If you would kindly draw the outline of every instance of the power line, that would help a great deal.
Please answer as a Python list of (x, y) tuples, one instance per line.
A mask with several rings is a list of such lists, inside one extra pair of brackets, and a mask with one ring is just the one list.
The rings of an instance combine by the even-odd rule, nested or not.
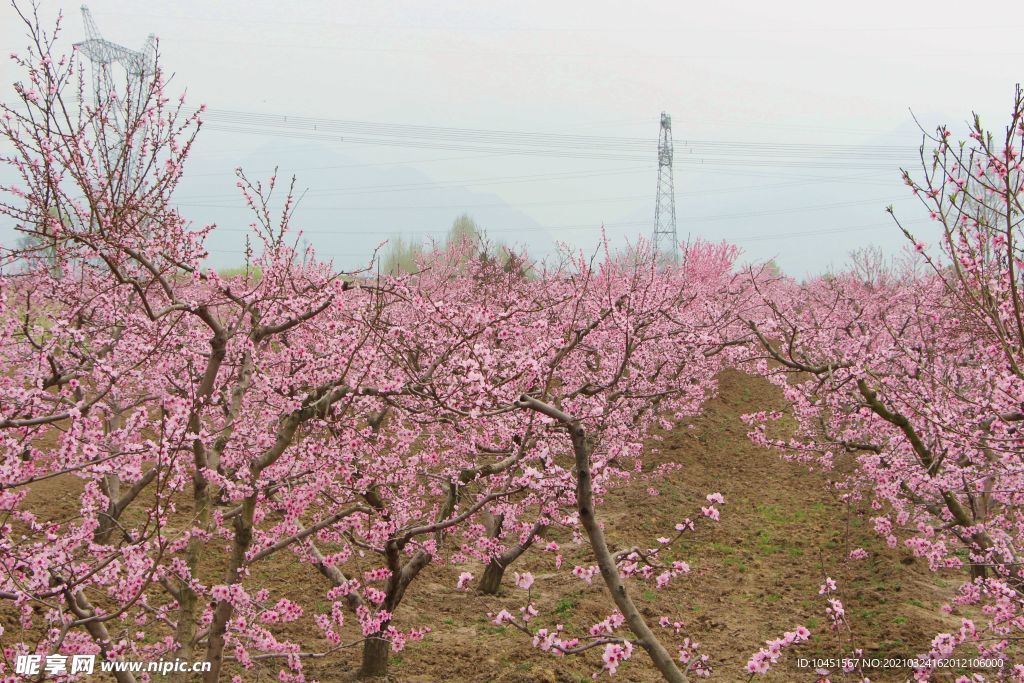
[[(773, 215), (780, 215), (852, 206), (891, 203), (895, 201), (912, 201), (914, 198), (898, 197), (885, 197), (876, 199), (851, 201), (776, 209), (761, 210), (706, 216), (685, 217), (686, 224), (711, 222), (741, 218), (749, 218)], [(314, 230), (303, 230), (303, 234), (319, 234), (339, 236), (358, 235), (392, 234), (398, 236), (424, 234), (445, 234), (448, 229), (404, 230)], [(532, 227), (527, 226), (492, 230), (486, 232), (537, 232), (555, 230), (595, 229), (598, 225), (592, 222), (566, 225), (553, 225)], [(604, 227), (631, 227), (647, 225), (646, 221), (637, 220), (608, 223), (603, 223)], [(231, 232), (249, 232), (248, 228), (234, 228), (218, 227), (218, 231)], [(452, 205), (451, 208), (468, 208), (461, 205)]]
[[(891, 221), (886, 223), (869, 223), (839, 228), (829, 228), (798, 232), (780, 233), (731, 238), (727, 241), (738, 243), (754, 242), (821, 235), (863, 231), (886, 228), (894, 229), (894, 225)], [(914, 219), (903, 221), (904, 225), (919, 224), (930, 222), (930, 219)]]
[[(498, 184), (516, 184), (620, 175), (627, 175), (651, 172), (652, 166), (645, 165), (601, 171), (569, 171), (546, 174), (531, 174), (514, 176), (482, 177), (466, 178), (441, 182), (433, 181), (363, 186), (346, 186), (312, 189), (305, 191), (303, 196), (312, 197), (327, 194), (333, 196), (387, 193), (410, 191), (446, 190)], [(700, 170), (709, 173), (727, 173), (731, 176), (743, 176), (769, 178), (787, 177), (800, 182), (731, 187), (726, 190), (753, 189), (837, 182), (867, 184), (891, 185), (891, 183), (870, 180), (876, 174), (863, 174), (829, 177), (757, 172), (709, 167)], [(238, 200), (239, 194), (221, 192), (214, 194), (177, 196), (177, 200), (184, 202), (230, 200)], [(691, 193), (697, 195), (724, 192), (715, 190)]]
[[(821, 235), (838, 234), (884, 229), (894, 229), (894, 224), (890, 222), (872, 222), (834, 228), (827, 228), (796, 232), (776, 233), (748, 236), (736, 236), (724, 238), (728, 242), (738, 244), (777, 240), (783, 240)], [(646, 221), (631, 221), (619, 223), (608, 223), (601, 225), (592, 224), (571, 226), (544, 226), (544, 229), (562, 229), (585, 228), (590, 230), (641, 226), (646, 224)], [(336, 257), (366, 257), (366, 254), (354, 253), (333, 253), (320, 250), (313, 247), (319, 256)], [(245, 254), (246, 250), (206, 249), (210, 253), (235, 254)], [(383, 234), (383, 231), (370, 231), (362, 234), (379, 235), (386, 240), (401, 236), (393, 233)], [(447, 234), (448, 229), (421, 231), (417, 234), (421, 236)], [(930, 222), (928, 218), (905, 220), (904, 225), (917, 225)], [(488, 230), (486, 234), (512, 232), (519, 233), (521, 229), (510, 229), (506, 230)], [(305, 231), (301, 234), (309, 234)]]
[[(477, 160), (491, 157), (506, 156), (500, 153), (492, 153), (490, 154), (481, 154), (439, 157), (424, 159), (408, 159), (385, 162), (368, 162), (328, 165), (290, 169), (290, 173), (310, 171), (315, 171), (386, 166), (396, 166), (454, 161)], [(227, 175), (227, 170), (218, 172), (196, 173), (188, 173), (187, 178), (222, 176)], [(269, 168), (259, 172), (266, 173), (271, 173), (274, 169)], [(199, 158), (209, 161), (210, 157), (204, 156)], [(230, 169), (232, 173), (237, 166), (236, 163)], [(248, 169), (247, 173), (257, 173)]]
[[(554, 26), (458, 26), (448, 25), (426, 26), (394, 24), (372, 24), (345, 22), (315, 21), (303, 21), (291, 19), (257, 19), (250, 16), (242, 17), (212, 17), (205, 13), (201, 16), (124, 12), (120, 15), (159, 20), (176, 19), (193, 24), (197, 22), (243, 24), (258, 24), (312, 26), (319, 29), (332, 28), (391, 31), (430, 31), (479, 33), (483, 32), (514, 33), (613, 33), (620, 34), (624, 32), (653, 33), (772, 33), (877, 32), (909, 32), (962, 31), (964, 26), (960, 25), (848, 26), (782, 27), (702, 26), (698, 27), (638, 26), (591, 27), (575, 25), (558, 27)], [(972, 24), (973, 30), (1019, 30), (1023, 25), (1002, 24), (978, 26)]]
[[(901, 165), (914, 162), (909, 155), (852, 155), (823, 149), (816, 155), (803, 151), (773, 153), (768, 150), (746, 151), (740, 148), (702, 151), (698, 148), (690, 146), (682, 149), (681, 164), (702, 166), (746, 166), (818, 169), (894, 170)], [(649, 158), (652, 152), (643, 153), (589, 151), (581, 149), (533, 146), (517, 147), (436, 142), (427, 140), (376, 138), (345, 136), (341, 137), (321, 134), (221, 125), (210, 125), (213, 131), (331, 142), (360, 145), (486, 153), (501, 156), (538, 156), (571, 159), (616, 161), (642, 161)]]
[[(561, 206), (585, 204), (617, 203), (651, 199), (649, 195), (627, 195), (627, 196), (527, 202), (520, 202), (513, 205), (505, 202), (474, 204), (373, 205), (353, 206), (326, 206), (304, 207), (302, 211), (389, 211), (412, 210), (466, 210), (488, 208), (505, 208), (513, 210), (523, 207), (542, 206)], [(765, 210), (750, 212), (718, 215), (710, 217), (690, 217), (686, 220), (719, 220), (733, 218), (777, 214), (887, 202), (911, 200), (904, 195), (873, 199), (855, 200), (802, 207)], [(676, 197), (731, 193), (745, 188), (726, 188), (701, 192), (676, 193)], [(176, 203), (179, 207), (214, 208), (239, 208), (238, 204)], [(783, 183), (771, 187), (790, 186), (795, 184)], [(746, 186), (756, 188), (770, 186)]]
[[(539, 151), (571, 151), (646, 154), (657, 147), (648, 139), (616, 136), (589, 136), (573, 134), (448, 127), (413, 124), (397, 124), (293, 115), (268, 114), (236, 110), (207, 109), (202, 116), (207, 125), (216, 125), (232, 132), (251, 132), (273, 135), (273, 130), (250, 128), (260, 126), (321, 134), (335, 133), (345, 136), (345, 141), (366, 144), (382, 144), (413, 140), (423, 144), (428, 142), (440, 145), (469, 144), (480, 146), (503, 146), (515, 149), (535, 149)], [(676, 147), (696, 155), (736, 155), (801, 157), (826, 155), (878, 159), (904, 159), (917, 153), (917, 147), (896, 145), (860, 145), (829, 143), (788, 143), (685, 139), (676, 141)]]
[[(651, 141), (641, 138), (432, 126), (415, 124), (397, 124), (293, 115), (268, 114), (238, 110), (207, 110), (201, 117), (206, 128), (213, 131), (345, 144), (472, 152), (495, 155), (520, 155), (618, 161), (643, 161), (649, 159), (657, 148)], [(826, 168), (891, 170), (897, 164), (917, 160), (917, 147), (893, 145), (858, 145), (831, 143), (790, 143), (684, 139), (675, 141), (675, 158), (680, 164), (707, 167), (747, 166), (822, 169)], [(195, 109), (185, 108), (185, 113), (195, 113)]]
[[(340, 206), (326, 206), (304, 207), (302, 211), (387, 211), (410, 210), (457, 209), (503, 208), (514, 209), (519, 207), (542, 206), (555, 206), (602, 203), (618, 203), (643, 199), (649, 200), (649, 195), (629, 195), (617, 197), (587, 198), (582, 199), (521, 202), (512, 205), (505, 202), (499, 202), (476, 204), (440, 204), (406, 205)], [(236, 204), (177, 203), (178, 206), (189, 207), (218, 208), (237, 208), (240, 204)]]
[[(313, 196), (326, 193), (331, 195), (370, 194), (408, 190), (417, 190), (426, 188), (453, 189), (482, 185), (526, 183), (553, 180), (587, 178), (648, 172), (652, 169), (649, 165), (602, 171), (562, 172), (546, 174), (531, 174), (512, 176), (502, 176), (453, 180), (443, 184), (431, 181), (415, 183), (375, 185), (353, 187), (329, 188), (307, 191), (305, 196)], [(178, 197), (179, 200), (195, 200), (223, 198), (228, 196), (233, 198), (237, 196), (220, 193), (215, 195), (197, 195)]]
[[(761, 60), (806, 61), (807, 57), (805, 53), (784, 54), (779, 52), (746, 53), (739, 51), (697, 54), (616, 53), (599, 51), (572, 53), (513, 51), (501, 50), (460, 50), (429, 47), (365, 47), (336, 42), (320, 44), (310, 42), (294, 43), (281, 43), (217, 40), (217, 46), (257, 46), (263, 50), (270, 48), (281, 48), (291, 50), (324, 50), (363, 53), (389, 53), (419, 55), (428, 54), (444, 54), (478, 58), (482, 56), (550, 59), (621, 60), (743, 60), (747, 61), (754, 58)], [(822, 52), (816, 55), (816, 59), (849, 60), (877, 59), (891, 60), (933, 58), (950, 59), (1012, 57), (1023, 56), (1024, 52), (1014, 51), (949, 51), (943, 52), (888, 53), (870, 52), (841, 54)], [(208, 44), (209, 40), (196, 38), (176, 37), (175, 42), (186, 43), (190, 42)]]

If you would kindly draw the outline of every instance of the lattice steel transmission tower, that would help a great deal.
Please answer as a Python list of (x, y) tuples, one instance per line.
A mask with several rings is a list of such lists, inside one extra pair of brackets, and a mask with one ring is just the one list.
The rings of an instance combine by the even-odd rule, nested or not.
[(86, 33), (86, 40), (74, 44), (75, 48), (88, 58), (92, 65), (93, 87), (94, 100), (97, 104), (107, 98), (119, 96), (112, 73), (112, 67), (117, 64), (124, 68), (128, 75), (142, 79), (152, 74), (155, 67), (156, 39), (154, 34), (149, 35), (142, 49), (137, 51), (109, 41), (102, 37), (87, 6), (82, 5), (81, 10)]
[(676, 226), (676, 216), (673, 180), (673, 146), (670, 114), (662, 112), (660, 120), (660, 129), (658, 147), (658, 175), (653, 238), (653, 246), (661, 262), (677, 263), (679, 258), (679, 249)]
[[(107, 114), (99, 119), (112, 125), (112, 134), (121, 139), (100, 145), (98, 149), (104, 154), (107, 173), (119, 173), (126, 182), (110, 185), (126, 193), (132, 184), (125, 175), (145, 174), (146, 170), (142, 162), (145, 152), (143, 143), (149, 124), (140, 123), (140, 115), (152, 91), (146, 85), (156, 72), (156, 36), (149, 34), (141, 50), (133, 50), (103, 38), (87, 6), (82, 5), (81, 9), (86, 36), (85, 40), (74, 44), (74, 48), (90, 61), (93, 81), (93, 105)], [(115, 65), (119, 65), (126, 73), (114, 75)], [(86, 102), (80, 102), (78, 106), (85, 108)]]

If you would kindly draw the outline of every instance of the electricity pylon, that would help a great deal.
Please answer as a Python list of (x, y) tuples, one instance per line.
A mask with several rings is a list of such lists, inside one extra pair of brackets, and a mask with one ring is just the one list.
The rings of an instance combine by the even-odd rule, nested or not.
[(662, 111), (660, 122), (660, 129), (658, 147), (658, 176), (653, 237), (653, 246), (660, 262), (677, 263), (679, 259), (673, 179), (673, 146), (671, 126), (671, 117)]
[(101, 35), (87, 6), (82, 5), (81, 10), (86, 33), (86, 40), (74, 44), (74, 47), (87, 57), (92, 65), (93, 87), (94, 100), (96, 104), (109, 98), (118, 96), (111, 71), (114, 64), (119, 64), (129, 75), (143, 79), (152, 74), (155, 67), (156, 39), (154, 34), (149, 35), (141, 50), (136, 51), (105, 39)]
[[(141, 174), (145, 172), (142, 160), (145, 154), (144, 145), (148, 124), (141, 121), (140, 113), (152, 91), (145, 86), (156, 72), (156, 36), (149, 34), (141, 50), (133, 50), (103, 38), (87, 6), (82, 5), (81, 9), (86, 36), (86, 40), (73, 44), (75, 48), (91, 62), (93, 82), (93, 105), (109, 114), (101, 119), (111, 123), (120, 141), (106, 147), (106, 161), (111, 173), (116, 169), (119, 174)], [(119, 65), (127, 75), (123, 88), (119, 88), (113, 72), (115, 65)], [(113, 186), (127, 189), (131, 183), (125, 182)], [(123, 154), (128, 162), (123, 164)]]

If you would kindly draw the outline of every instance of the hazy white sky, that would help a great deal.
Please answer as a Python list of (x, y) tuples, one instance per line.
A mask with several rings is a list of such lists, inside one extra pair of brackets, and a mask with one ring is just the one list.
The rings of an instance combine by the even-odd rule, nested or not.
[[(900, 242), (884, 226), (883, 206), (905, 196), (894, 159), (863, 161), (833, 158), (822, 145), (917, 146), (908, 107), (929, 124), (962, 122), (973, 110), (1000, 126), (1024, 65), (1024, 7), (1018, 2), (799, 2), (507, 1), (236, 2), (92, 0), (89, 6), (106, 39), (138, 47), (151, 31), (160, 37), (163, 66), (175, 74), (172, 90), (188, 89), (190, 102), (221, 110), (309, 116), (380, 123), (637, 138), (657, 139), (659, 112), (672, 113), (677, 151), (676, 184), (680, 234), (735, 240), (754, 258), (775, 257), (796, 275), (840, 263), (848, 249), (870, 241), (895, 248)], [(518, 155), (287, 137), (277, 128), (264, 135), (205, 130), (194, 159), (196, 177), (182, 188), (182, 203), (197, 220), (244, 227), (246, 217), (233, 208), (231, 168), (240, 163), (258, 172), (278, 164), (311, 190), (299, 214), (315, 245), (347, 263), (381, 240), (397, 234), (429, 235), (444, 229), (463, 205), (501, 239), (543, 250), (555, 239), (590, 248), (603, 222), (615, 240), (650, 231), (657, 161)], [(700, 164), (701, 153), (687, 157), (687, 141), (812, 144), (806, 159), (775, 164), (769, 149), (760, 148), (750, 164)], [(42, 1), (44, 17), (63, 10), (69, 43), (84, 37), (78, 4)], [(0, 39), (6, 52), (19, 50), (25, 41), (10, 7), (0, 8)], [(7, 61), (0, 62), (1, 97), (9, 101), (17, 75)], [(220, 261), (229, 262), (242, 232), (219, 237)], [(896, 205), (916, 217), (912, 202)]]

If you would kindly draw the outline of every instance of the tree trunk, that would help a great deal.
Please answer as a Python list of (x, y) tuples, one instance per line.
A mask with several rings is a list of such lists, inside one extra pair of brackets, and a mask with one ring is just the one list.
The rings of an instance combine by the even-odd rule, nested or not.
[(390, 651), (390, 642), (383, 637), (382, 632), (368, 638), (364, 642), (362, 654), (362, 662), (357, 677), (364, 679), (381, 678), (387, 675)]
[[(388, 580), (384, 602), (380, 606), (380, 610), (385, 610), (393, 617), (404, 596), (405, 591), (410, 583), (431, 560), (431, 556), (420, 549), (402, 566), (400, 560), (403, 544), (391, 538), (385, 546), (388, 560), (388, 566), (392, 573)], [(380, 623), (380, 630), (364, 640), (361, 665), (356, 677), (365, 679), (383, 678), (387, 673), (392, 642), (386, 637), (389, 621)]]
[(639, 644), (645, 649), (664, 678), (670, 683), (687, 683), (688, 679), (675, 663), (673, 659), (651, 630), (628, 594), (619, 574), (615, 561), (607, 545), (593, 506), (590, 464), (590, 448), (583, 431), (575, 422), (569, 428), (576, 456), (577, 478), (577, 507), (581, 522), (586, 532), (605, 583), (616, 605), (624, 617), (631, 631), (637, 636)]
[[(105, 623), (101, 621), (88, 621), (85, 625), (86, 630), (100, 649), (100, 660), (110, 660), (109, 649), (113, 641)], [(83, 591), (79, 588), (73, 595), (69, 590), (65, 590), (65, 596), (68, 604), (75, 616), (80, 619), (88, 618), (96, 615), (96, 610), (86, 597)], [(136, 683), (136, 679), (132, 673), (127, 671), (114, 671), (113, 675), (117, 683)]]
[[(546, 515), (542, 515), (528, 533), (526, 540), (510, 548), (497, 557), (492, 557), (487, 566), (478, 587), (482, 593), (495, 596), (500, 588), (504, 573), (509, 566), (530, 548), (545, 527)], [(496, 537), (501, 528), (497, 527), (493, 536)]]
[(689, 683), (689, 679), (654, 634), (629, 595), (618, 571), (615, 560), (608, 547), (594, 507), (590, 456), (591, 447), (584, 430), (576, 419), (561, 410), (527, 395), (522, 395), (516, 404), (547, 415), (561, 422), (569, 433), (572, 442), (576, 467), (576, 503), (580, 521), (586, 533), (605, 584), (629, 628), (637, 638), (637, 642), (648, 654), (656, 667), (668, 683)]
[[(225, 583), (230, 586), (240, 582), (240, 573), (245, 565), (246, 554), (252, 543), (256, 498), (255, 493), (243, 501), (242, 511), (233, 521), (235, 533), (231, 557), (226, 575)], [(219, 681), (224, 656), (225, 636), (228, 624), (233, 615), (233, 604), (228, 600), (216, 602), (213, 619), (210, 625), (206, 653), (206, 660), (212, 667), (203, 676), (203, 683), (215, 683)]]
[(489, 595), (496, 595), (501, 585), (505, 569), (505, 565), (501, 563), (499, 559), (491, 559), (487, 566), (481, 579), (478, 587), (481, 593)]

